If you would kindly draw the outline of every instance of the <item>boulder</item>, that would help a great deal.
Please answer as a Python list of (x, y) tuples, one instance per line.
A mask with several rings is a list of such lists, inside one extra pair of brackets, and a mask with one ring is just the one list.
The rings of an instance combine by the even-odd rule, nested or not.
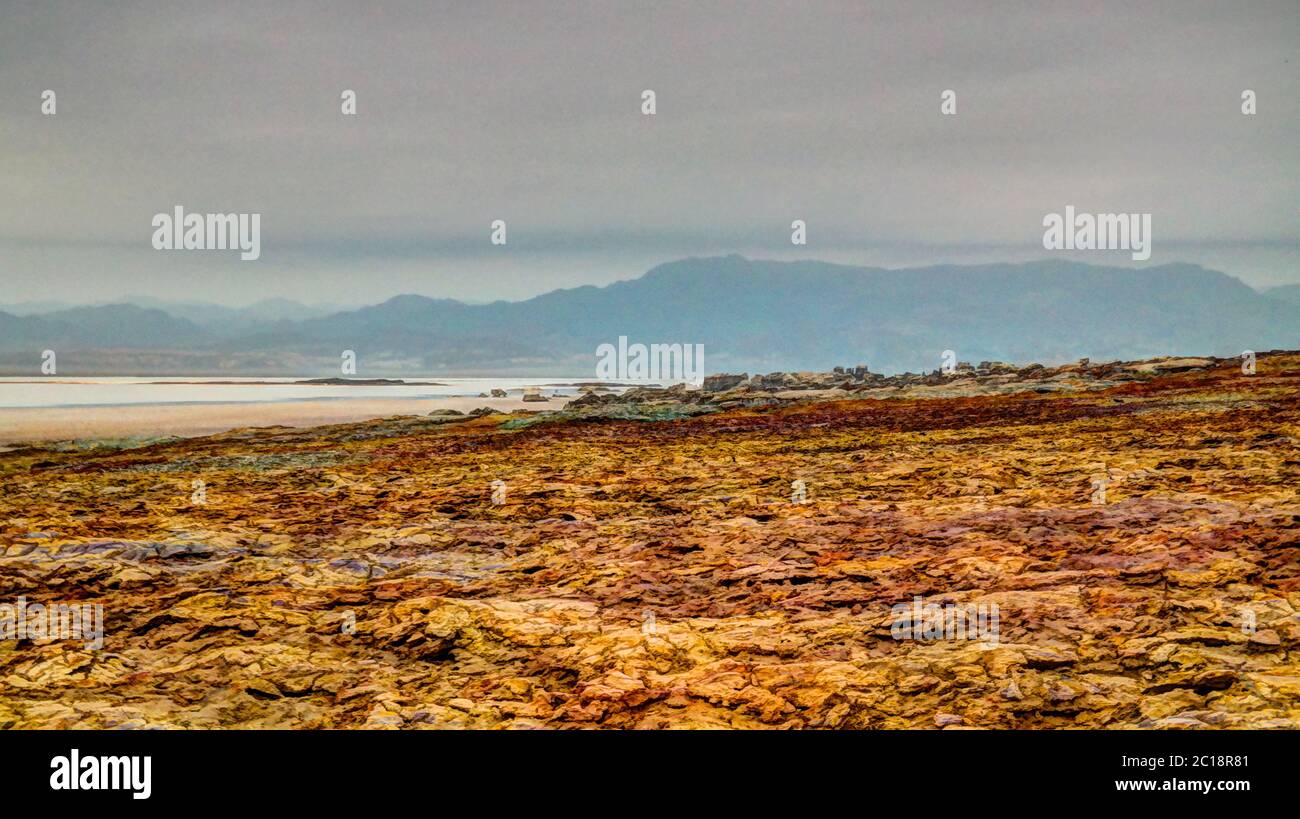
[(706, 376), (703, 383), (703, 390), (706, 392), (722, 392), (733, 388), (746, 381), (749, 377), (747, 373), (740, 374), (721, 374)]

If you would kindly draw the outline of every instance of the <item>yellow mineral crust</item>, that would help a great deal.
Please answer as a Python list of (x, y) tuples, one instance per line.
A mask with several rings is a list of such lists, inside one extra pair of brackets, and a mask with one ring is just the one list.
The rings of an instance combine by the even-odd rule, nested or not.
[[(1300, 354), (1260, 355), (1255, 376), (1229, 362), (1095, 389), (1017, 390), (1014, 384), (945, 397), (932, 389), (744, 408), (670, 421), (569, 420), (511, 428), (509, 414), (458, 420), (407, 417), (308, 429), (256, 429), (130, 448), (27, 447), (0, 454), (0, 604), (99, 603), (105, 616), (102, 649), (71, 639), (0, 640), (0, 727), (457, 728), (1300, 728)], [(898, 611), (916, 602), (998, 611), (997, 639), (896, 639)]]

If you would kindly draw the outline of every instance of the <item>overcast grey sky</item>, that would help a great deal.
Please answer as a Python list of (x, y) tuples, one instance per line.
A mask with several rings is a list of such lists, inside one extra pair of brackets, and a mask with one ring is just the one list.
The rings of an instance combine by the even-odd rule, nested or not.
[[(1300, 2), (768, 3), (318, 2), (0, 2), (0, 301), (111, 299), (129, 293), (240, 304), (271, 296), (356, 305), (407, 292), (475, 300), (525, 297), (557, 287), (625, 279), (682, 256), (736, 252), (763, 258), (811, 258), (883, 266), (1041, 258), (1042, 217), (1070, 205), (1091, 212), (1151, 212), (1154, 234), (1151, 264), (1188, 260), (1224, 270), (1258, 286), (1300, 281)], [(151, 218), (178, 203), (190, 210), (262, 213), (262, 257), (241, 263), (237, 253), (153, 251)], [(808, 221), (808, 246), (790, 246), (791, 220)], [(508, 245), (489, 244), (489, 223), (507, 220)], [(341, 90), (357, 91), (358, 116), (340, 114)], [(939, 114), (942, 90), (957, 91), (957, 116)], [(1258, 114), (1241, 115), (1241, 90), (1257, 92)], [(640, 114), (642, 89), (657, 92), (657, 115)], [(42, 90), (57, 92), (57, 115), (41, 115)], [(1090, 254), (1085, 261), (1124, 262), (1128, 255)]]

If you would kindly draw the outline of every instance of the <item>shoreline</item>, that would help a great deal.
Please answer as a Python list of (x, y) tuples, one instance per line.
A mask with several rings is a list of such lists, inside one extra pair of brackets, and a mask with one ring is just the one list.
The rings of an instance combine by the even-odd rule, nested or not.
[(546, 402), (524, 402), (521, 397), (489, 398), (461, 396), (428, 398), (329, 398), (250, 402), (217, 402), (0, 408), (0, 447), (48, 442), (119, 439), (137, 437), (200, 437), (239, 428), (274, 426), (309, 427), (403, 415), (425, 415), (436, 410), (455, 410), (467, 413), (482, 406), (502, 411), (561, 409), (570, 399), (553, 398)]

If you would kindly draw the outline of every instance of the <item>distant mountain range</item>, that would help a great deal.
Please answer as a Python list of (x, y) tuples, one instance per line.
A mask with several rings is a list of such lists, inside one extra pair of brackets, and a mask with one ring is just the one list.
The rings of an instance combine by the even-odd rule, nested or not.
[(0, 314), (0, 369), (9, 374), (37, 374), (42, 349), (57, 351), (61, 374), (239, 374), (338, 375), (341, 351), (355, 350), (359, 375), (594, 375), (596, 347), (603, 343), (703, 343), (706, 371), (824, 370), (833, 366), (865, 364), (882, 373), (937, 369), (943, 350), (953, 349), (960, 360), (1057, 363), (1088, 357), (1096, 361), (1171, 355), (1237, 355), (1246, 349), (1300, 348), (1300, 284), (1258, 292), (1232, 276), (1186, 263), (1125, 269), (1054, 260), (1017, 264), (880, 269), (822, 263), (760, 261), (736, 256), (684, 260), (658, 266), (635, 280), (555, 291), (523, 301), (476, 304), (406, 294), (362, 309), (330, 313), (285, 300), (269, 300), (245, 309), (134, 298), (132, 303)]
[[(124, 304), (145, 308), (161, 310), (175, 317), (186, 319), (206, 329), (222, 334), (250, 328), (259, 324), (301, 320), (328, 315), (340, 311), (341, 307), (333, 304), (307, 305), (284, 298), (265, 299), (244, 307), (237, 308), (199, 301), (168, 301), (147, 296), (129, 295), (118, 301), (88, 306), (101, 307)], [(56, 301), (31, 301), (13, 304), (0, 304), (0, 312), (18, 316), (46, 315), (71, 309), (75, 305)]]

